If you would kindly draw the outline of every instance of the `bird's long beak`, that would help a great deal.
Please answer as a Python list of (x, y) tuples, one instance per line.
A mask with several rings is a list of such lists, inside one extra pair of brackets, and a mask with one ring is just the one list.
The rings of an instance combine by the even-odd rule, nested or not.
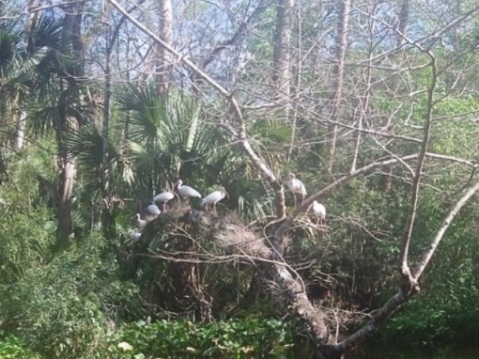
[(229, 200), (230, 198), (230, 197), (227, 191), (225, 189), (225, 193), (226, 197), (228, 197)]

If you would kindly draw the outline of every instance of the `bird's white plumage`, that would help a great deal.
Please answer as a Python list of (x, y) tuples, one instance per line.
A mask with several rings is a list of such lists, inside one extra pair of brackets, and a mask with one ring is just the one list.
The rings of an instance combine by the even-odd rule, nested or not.
[(164, 191), (154, 196), (153, 201), (156, 202), (162, 203), (167, 202), (173, 199), (174, 199), (175, 195), (170, 191)]
[(154, 204), (151, 204), (147, 206), (147, 211), (152, 215), (157, 216), (162, 213), (161, 212), (159, 208), (159, 207)]
[(307, 194), (306, 189), (303, 183), (303, 182), (296, 178), (296, 176), (292, 173), (289, 174), (288, 186), (291, 192), (303, 195), (304, 196)]
[(202, 206), (209, 205), (213, 205), (225, 198), (226, 194), (226, 191), (224, 187), (220, 187), (218, 190), (213, 192), (202, 199), (200, 203)]
[(314, 216), (323, 220), (326, 218), (326, 209), (324, 205), (316, 201), (314, 201), (312, 205), (312, 209)]
[(147, 222), (146, 220), (141, 219), (140, 214), (138, 213), (136, 213), (135, 218), (135, 224), (139, 229), (143, 229), (146, 226)]
[(131, 230), (129, 232), (130, 239), (134, 241), (138, 241), (140, 238), (142, 234), (142, 233), (137, 231)]
[(181, 196), (189, 198), (200, 198), (202, 197), (200, 193), (196, 190), (189, 186), (186, 186), (181, 183), (183, 183), (182, 180), (178, 180), (177, 183), (177, 189)]

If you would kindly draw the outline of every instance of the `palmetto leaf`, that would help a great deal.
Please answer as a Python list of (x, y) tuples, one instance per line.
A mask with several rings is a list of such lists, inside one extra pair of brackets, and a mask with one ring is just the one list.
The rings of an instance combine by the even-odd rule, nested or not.
[(156, 94), (155, 89), (151, 86), (142, 87), (136, 86), (130, 86), (120, 91), (117, 99), (121, 109), (129, 112), (131, 116), (128, 138), (137, 142), (144, 140), (150, 143), (155, 142), (160, 134), (160, 122), (166, 118), (166, 114), (164, 102), (160, 100)]
[[(102, 163), (103, 145), (103, 138), (96, 127), (92, 126), (86, 126), (79, 131), (71, 134), (68, 136), (65, 142), (72, 155), (77, 157), (81, 166), (83, 167), (86, 172), (92, 172), (96, 173), (100, 168)], [(108, 143), (109, 158), (111, 163), (119, 160), (119, 154), (114, 146), (110, 143)]]
[(63, 36), (62, 22), (59, 20), (47, 15), (44, 15), (39, 17), (32, 25), (29, 33), (28, 34), (28, 48), (30, 55), (37, 52), (40, 49), (45, 47), (60, 51), (62, 47), (62, 34)]
[(66, 140), (66, 144), (72, 155), (78, 157), (79, 160), (85, 164), (85, 167), (91, 169), (89, 170), (99, 169), (102, 162), (103, 144), (103, 139), (96, 128), (93, 126), (88, 126), (75, 133), (70, 134)]
[(153, 85), (141, 86), (132, 86), (125, 88), (117, 98), (121, 109), (129, 114), (128, 140), (123, 155), (128, 157), (133, 165), (130, 172), (135, 174), (134, 198), (144, 198), (165, 185), (166, 181), (178, 177), (205, 193), (215, 190), (220, 184), (225, 186), (230, 193), (231, 198), (228, 202), (231, 207), (237, 208), (243, 204), (243, 213), (249, 216), (262, 216), (269, 211), (270, 200), (262, 195), (263, 191), (255, 191), (259, 188), (260, 181), (246, 182), (238, 177), (238, 173), (245, 173), (247, 169), (244, 158), (232, 149), (217, 126), (207, 123), (202, 116), (201, 110), (191, 98), (172, 92), (167, 99), (160, 98)]
[(10, 32), (0, 28), (0, 78), (8, 77), (5, 73), (10, 69), (15, 57), (16, 49), (19, 39)]

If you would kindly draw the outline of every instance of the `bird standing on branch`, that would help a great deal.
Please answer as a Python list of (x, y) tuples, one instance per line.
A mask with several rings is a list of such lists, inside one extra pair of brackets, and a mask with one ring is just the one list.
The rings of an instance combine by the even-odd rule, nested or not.
[(229, 196), (224, 187), (219, 187), (219, 189), (206, 196), (206, 197), (201, 200), (200, 204), (206, 208), (209, 204), (213, 206), (213, 211), (216, 215), (216, 203), (220, 201), (226, 197), (224, 196)]
[(303, 183), (303, 182), (296, 178), (295, 174), (290, 172), (289, 176), (288, 183), (287, 183), (290, 190), (293, 194), (294, 195), (295, 207), (297, 207), (297, 195), (299, 198), (299, 205), (303, 202), (306, 195), (307, 194), (306, 189)]
[(183, 181), (179, 178), (176, 183), (176, 187), (180, 195), (188, 199), (191, 198), (200, 198), (202, 197), (200, 193), (196, 190), (193, 188), (189, 186), (183, 185)]
[(170, 191), (164, 191), (158, 194), (153, 197), (153, 201), (156, 205), (156, 203), (161, 203), (162, 205), (162, 209), (160, 209), (164, 212), (166, 212), (168, 207), (167, 202), (175, 198), (175, 196), (174, 192)]
[(310, 208), (312, 209), (313, 215), (316, 219), (316, 224), (323, 225), (325, 224), (326, 213), (326, 209), (324, 205), (314, 200)]
[(149, 214), (155, 217), (156, 217), (161, 214), (161, 211), (158, 206), (154, 204), (151, 204), (147, 206), (147, 210)]

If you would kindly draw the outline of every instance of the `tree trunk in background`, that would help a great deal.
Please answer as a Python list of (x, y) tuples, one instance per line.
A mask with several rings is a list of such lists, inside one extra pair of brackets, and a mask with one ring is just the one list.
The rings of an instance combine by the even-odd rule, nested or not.
[(63, 29), (63, 37), (66, 45), (71, 45), (71, 53), (65, 54), (76, 61), (75, 65), (70, 67), (71, 73), (64, 74), (62, 78), (63, 91), (58, 101), (59, 123), (56, 128), (58, 145), (59, 189), (59, 199), (57, 208), (58, 226), (57, 228), (58, 238), (57, 246), (61, 249), (67, 247), (69, 243), (69, 238), (72, 233), (72, 197), (76, 171), (75, 159), (68, 149), (65, 144), (65, 139), (68, 132), (74, 130), (78, 130), (79, 123), (77, 118), (77, 129), (72, 123), (68, 109), (71, 104), (78, 101), (78, 78), (83, 77), (84, 63), (83, 45), (81, 35), (84, 2), (78, 3), (66, 3), (63, 7), (65, 14)]
[[(112, 238), (114, 231), (114, 226), (112, 226), (113, 219), (111, 213), (110, 188), (109, 148), (108, 150), (109, 128), (111, 89), (111, 56), (113, 48), (118, 32), (119, 26), (112, 32), (109, 26), (106, 34), (107, 40), (105, 64), (105, 71), (102, 120), (102, 154), (101, 177), (101, 195), (103, 200), (102, 207), (102, 226), (103, 234), (106, 239)], [(105, 18), (109, 19), (109, 5), (105, 5)]]
[[(351, 0), (342, 0), (340, 8), (340, 14), (337, 25), (336, 44), (336, 64), (334, 68), (333, 79), (334, 93), (332, 97), (330, 119), (333, 123), (338, 121), (343, 92), (343, 87), (345, 60), (345, 55), (347, 47), (347, 38), (349, 19), (349, 15), (351, 7)], [(332, 173), (338, 133), (338, 126), (333, 124), (331, 130), (328, 161), (328, 171)]]
[(291, 76), (290, 71), (290, 53), (291, 31), (291, 27), (292, 9), (294, 5), (294, 0), (278, 0), (277, 7), (276, 31), (274, 40), (273, 79), (276, 85), (276, 89), (279, 100), (284, 109), (285, 119), (289, 119), (290, 97), (290, 80)]
[(21, 110), (19, 114), (16, 114), (17, 120), (16, 128), (15, 141), (15, 149), (18, 151), (22, 149), (23, 147), (25, 135), (26, 125), (27, 113), (25, 110)]
[[(23, 148), (26, 126), (27, 122), (26, 122), (28, 114), (26, 110), (22, 107), (22, 101), (25, 94), (22, 92), (18, 94), (19, 113), (15, 113), (16, 119), (15, 147), (15, 149), (18, 151)], [(37, 0), (28, 0), (27, 5), (27, 9), (28, 19), (26, 23), (25, 30), (28, 34), (36, 22), (39, 12), (32, 12), (32, 9), (37, 6)], [(27, 47), (31, 45), (28, 43)]]
[(404, 41), (402, 35), (406, 35), (409, 20), (409, 16), (410, 4), (409, 0), (403, 0), (401, 7), (399, 18), (398, 27), (398, 32), (399, 30), (397, 41), (397, 46), (401, 46)]
[[(171, 78), (172, 66), (172, 59), (171, 54), (160, 45), (156, 45), (156, 51), (155, 80), (158, 93), (165, 95), (167, 94)], [(173, 20), (171, 0), (158, 0), (159, 10), (159, 18), (160, 22), (159, 27), (159, 37), (169, 45), (173, 45)]]

